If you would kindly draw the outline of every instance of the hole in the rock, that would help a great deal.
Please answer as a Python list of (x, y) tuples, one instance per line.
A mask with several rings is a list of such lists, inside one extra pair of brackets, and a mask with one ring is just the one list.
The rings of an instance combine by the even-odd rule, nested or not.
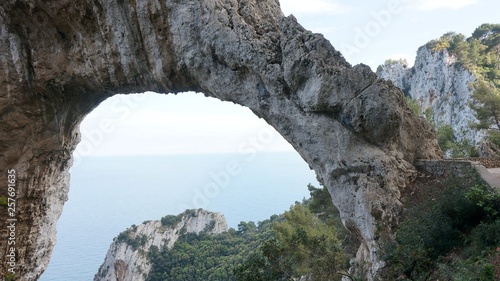
[(246, 108), (193, 93), (183, 93), (176, 96), (147, 93), (138, 95), (117, 95), (107, 100), (86, 117), (81, 126), (82, 139), (74, 155), (74, 164), (71, 170), (71, 185), (69, 196), (58, 224), (57, 241), (50, 264), (40, 280), (44, 281), (75, 280), (92, 280), (103, 261), (112, 239), (131, 225), (137, 225), (147, 220), (157, 220), (168, 214), (177, 215), (186, 209), (199, 208), (223, 213), (230, 227), (236, 228), (240, 221), (260, 221), (287, 210), (292, 203), (309, 196), (307, 183), (317, 184), (315, 174), (286, 141), (272, 128)]

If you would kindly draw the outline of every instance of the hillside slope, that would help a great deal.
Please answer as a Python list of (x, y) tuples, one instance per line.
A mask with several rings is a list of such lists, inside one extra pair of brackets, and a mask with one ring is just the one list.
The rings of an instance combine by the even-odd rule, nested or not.
[(146, 279), (150, 271), (152, 266), (147, 254), (152, 246), (162, 249), (164, 247), (171, 249), (177, 240), (182, 234), (189, 233), (196, 233), (205, 232), (211, 234), (226, 232), (228, 229), (226, 221), (222, 214), (209, 212), (201, 209), (196, 210), (187, 210), (177, 216), (167, 216), (159, 220), (146, 222), (137, 226), (133, 225), (115, 238), (114, 238), (103, 263), (94, 278), (94, 281), (142, 281)]

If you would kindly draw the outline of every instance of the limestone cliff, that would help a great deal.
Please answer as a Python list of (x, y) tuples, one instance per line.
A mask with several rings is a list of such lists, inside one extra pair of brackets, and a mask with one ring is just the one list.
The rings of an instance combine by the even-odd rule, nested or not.
[[(0, 2), (0, 152), (0, 183), (5, 186), (10, 168), (17, 170), (15, 224), (16, 246), (12, 249), (16, 256), (13, 269), (9, 263), (8, 232), (0, 232), (0, 272), (15, 271), (18, 281), (36, 280), (46, 268), (55, 242), (56, 224), (67, 196), (72, 153), (79, 140), (79, 124), (86, 115), (101, 102), (112, 95), (154, 91), (160, 93), (178, 93), (190, 90), (247, 107), (274, 127), (298, 152), (328, 188), (346, 226), (363, 240), (357, 262), (358, 274), (373, 281), (383, 263), (379, 255), (380, 236), (391, 236), (401, 213), (400, 191), (415, 174), (413, 163), (416, 158), (429, 159), (442, 157), (432, 127), (406, 107), (401, 91), (391, 83), (379, 79), (367, 66), (359, 65), (352, 67), (324, 37), (304, 29), (293, 16), (284, 17), (277, 0), (201, 0), (197, 1), (155, 0), (80, 0), (76, 1), (6, 0)], [(2, 209), (0, 220), (0, 229), (7, 229), (8, 213)], [(7, 189), (1, 188), (0, 196), (8, 196)]]
[(174, 223), (166, 225), (159, 220), (146, 222), (137, 226), (133, 226), (114, 238), (103, 263), (93, 281), (142, 281), (146, 279), (151, 267), (147, 254), (151, 246), (155, 246), (161, 249), (164, 247), (171, 249), (179, 237), (183, 233), (198, 233), (205, 231), (212, 234), (216, 234), (224, 232), (228, 230), (226, 220), (222, 214), (209, 212), (201, 209), (196, 210), (189, 210), (177, 216), (178, 221)]
[(399, 62), (381, 66), (377, 70), (377, 75), (381, 78), (386, 79), (391, 81), (407, 95), (413, 99), (417, 100), (423, 112), (432, 107), (433, 119), (438, 127), (445, 124), (451, 126), (454, 130), (456, 139), (460, 141), (464, 138), (472, 143), (477, 145), (484, 138), (484, 133), (470, 128), (468, 124), (478, 122), (473, 111), (469, 106), (473, 92), (472, 83), (476, 81), (477, 77), (468, 70), (459, 64), (455, 56), (449, 54), (446, 49), (433, 52), (426, 44), (418, 49), (414, 66), (409, 68)]

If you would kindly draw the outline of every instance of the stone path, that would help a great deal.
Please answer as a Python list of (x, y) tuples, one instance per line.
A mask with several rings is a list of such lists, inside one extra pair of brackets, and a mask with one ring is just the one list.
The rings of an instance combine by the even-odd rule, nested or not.
[[(494, 181), (490, 182), (489, 181), (490, 185), (495, 186), (498, 188), (500, 188), (500, 168), (489, 168), (487, 170), (491, 176), (491, 180), (493, 180)], [(483, 177), (484, 178), (485, 178), (484, 174)]]

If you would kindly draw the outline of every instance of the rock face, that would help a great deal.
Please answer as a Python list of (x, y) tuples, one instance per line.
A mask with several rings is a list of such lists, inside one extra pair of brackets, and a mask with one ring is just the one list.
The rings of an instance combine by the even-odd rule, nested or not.
[[(381, 80), (365, 65), (350, 66), (323, 36), (306, 31), (292, 16), (284, 17), (277, 0), (207, 0), (193, 1), (157, 0), (79, 1), (5, 0), (0, 3), (0, 159), (0, 183), (5, 186), (9, 168), (17, 171), (16, 196), (15, 263), (12, 269), (7, 253), (11, 250), (7, 243), (8, 231), (1, 232), (0, 242), (1, 272), (15, 271), (19, 281), (37, 279), (47, 266), (55, 241), (56, 224), (67, 196), (72, 153), (79, 140), (79, 125), (83, 118), (103, 100), (113, 95), (151, 91), (162, 93), (177, 93), (190, 90), (248, 107), (259, 117), (264, 119), (288, 140), (328, 188), (346, 226), (359, 235), (362, 241), (356, 271), (372, 281), (383, 264), (378, 254), (380, 236), (390, 236), (402, 209), (399, 190), (414, 174), (413, 161), (418, 158), (431, 159), (442, 157), (432, 128), (421, 118), (413, 115), (406, 106), (401, 91), (389, 82)], [(2, 208), (0, 229), (7, 229), (7, 212)], [(2, 187), (0, 196), (8, 196)]]
[(433, 118), (438, 126), (446, 124), (453, 128), (458, 141), (465, 139), (476, 145), (484, 138), (484, 133), (470, 128), (468, 124), (477, 122), (474, 112), (469, 106), (473, 92), (471, 84), (477, 80), (476, 76), (466, 69), (457, 63), (455, 56), (449, 55), (446, 49), (437, 52), (433, 52), (425, 45), (418, 50), (414, 67), (408, 68), (399, 63), (386, 66), (381, 66), (377, 71), (377, 75), (381, 78), (392, 81), (396, 86), (403, 90), (405, 94), (418, 101), (423, 111), (432, 107), (433, 114)]
[[(200, 210), (189, 210), (177, 216), (180, 220), (172, 225), (163, 225), (161, 221), (150, 221), (137, 226), (133, 226), (114, 239), (109, 249), (105, 259), (98, 272), (94, 277), (94, 281), (142, 281), (146, 279), (151, 269), (151, 265), (147, 257), (150, 247), (155, 246), (161, 249), (165, 246), (169, 249), (172, 248), (179, 237), (183, 233), (199, 233), (205, 230), (207, 233), (216, 234), (228, 231), (226, 220), (223, 215), (218, 213), (214, 213), (199, 209)], [(131, 241), (137, 241), (135, 246)]]

